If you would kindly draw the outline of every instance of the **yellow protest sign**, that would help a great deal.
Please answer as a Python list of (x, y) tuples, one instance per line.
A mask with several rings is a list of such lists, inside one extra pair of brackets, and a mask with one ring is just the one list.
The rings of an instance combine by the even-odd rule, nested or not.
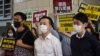
[(66, 32), (64, 31), (71, 32), (73, 31), (73, 15), (75, 14), (62, 14), (58, 16), (59, 20), (59, 31), (62, 32)]
[(1, 46), (3, 38), (0, 38), (0, 46)]
[(29, 27), (30, 31), (32, 28), (32, 26), (31, 21), (26, 21), (24, 24)]
[(93, 20), (97, 20), (100, 15), (100, 6), (96, 6), (83, 3), (81, 3), (78, 11), (84, 13), (86, 13), (89, 18), (89, 19)]
[(1, 44), (1, 46), (0, 46), (2, 49), (9, 50), (14, 50), (15, 42), (16, 41), (12, 38), (3, 38)]

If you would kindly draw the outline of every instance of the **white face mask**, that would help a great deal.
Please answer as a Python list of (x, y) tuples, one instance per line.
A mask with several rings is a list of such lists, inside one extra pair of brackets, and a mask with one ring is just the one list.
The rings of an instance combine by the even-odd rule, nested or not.
[(12, 37), (13, 35), (13, 33), (8, 33), (8, 36)]
[(40, 27), (39, 28), (42, 33), (45, 33), (49, 30), (46, 28), (49, 28), (45, 25), (40, 25)]
[(80, 33), (82, 30), (82, 26), (80, 25), (81, 26), (76, 25), (72, 26), (74, 27), (75, 32)]

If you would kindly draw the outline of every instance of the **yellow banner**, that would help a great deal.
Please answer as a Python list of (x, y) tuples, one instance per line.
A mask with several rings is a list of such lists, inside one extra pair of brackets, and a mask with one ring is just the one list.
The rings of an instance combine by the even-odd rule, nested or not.
[(63, 14), (58, 16), (59, 18), (59, 31), (62, 32), (66, 32), (64, 31), (71, 32), (73, 31), (73, 15), (75, 14)]
[(16, 41), (12, 38), (5, 38), (0, 41), (2, 41), (1, 44), (0, 48), (5, 49), (7, 50), (12, 49), (14, 50), (15, 42)]
[(89, 19), (93, 20), (97, 20), (100, 15), (100, 6), (95, 6), (82, 3), (81, 3), (78, 11), (84, 13), (86, 13), (88, 15)]

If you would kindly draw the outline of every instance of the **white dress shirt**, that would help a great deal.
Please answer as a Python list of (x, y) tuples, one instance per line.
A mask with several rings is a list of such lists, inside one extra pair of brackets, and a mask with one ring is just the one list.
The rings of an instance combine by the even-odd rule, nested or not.
[(36, 38), (34, 45), (35, 43), (35, 56), (62, 56), (62, 51), (61, 44), (59, 40), (60, 39), (58, 39), (50, 33), (45, 37), (47, 38), (43, 39), (44, 38), (40, 37), (37, 39)]

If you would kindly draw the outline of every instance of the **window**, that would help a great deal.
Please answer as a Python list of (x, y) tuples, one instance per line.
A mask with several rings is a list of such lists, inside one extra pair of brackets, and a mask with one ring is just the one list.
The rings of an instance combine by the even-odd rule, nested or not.
[(11, 2), (11, 0), (5, 0), (6, 5), (7, 4)]
[(11, 10), (5, 10), (5, 13), (11, 13)]
[(0, 6), (0, 9), (3, 9), (3, 6)]
[(15, 3), (23, 2), (26, 1), (24, 2), (31, 1), (33, 0), (14, 0), (14, 4)]
[(11, 8), (11, 5), (5, 5), (5, 9)]
[(3, 11), (0, 11), (0, 14), (3, 14)]
[(23, 2), (23, 0), (15, 0), (15, 3)]
[(3, 1), (0, 1), (0, 4), (3, 4)]

